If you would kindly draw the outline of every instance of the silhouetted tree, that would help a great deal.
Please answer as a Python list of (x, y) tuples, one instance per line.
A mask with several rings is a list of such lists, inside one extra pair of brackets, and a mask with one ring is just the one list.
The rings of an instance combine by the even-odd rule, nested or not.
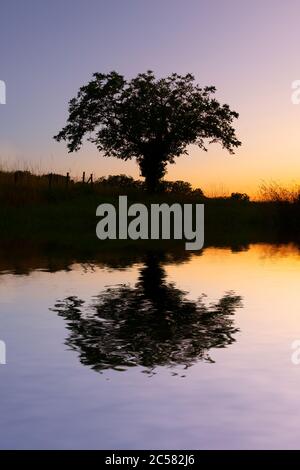
[(136, 158), (149, 191), (156, 190), (158, 182), (165, 175), (167, 163), (174, 163), (174, 158), (187, 153), (187, 146), (194, 143), (206, 151), (205, 141), (218, 142), (231, 153), (241, 144), (237, 139), (232, 124), (239, 114), (231, 110), (227, 104), (221, 105), (213, 96), (216, 90), (213, 86), (201, 87), (194, 83), (194, 77), (190, 74), (183, 76), (174, 73), (166, 78), (156, 79), (153, 71), (148, 71), (129, 81), (125, 80), (123, 76), (114, 71), (107, 74), (95, 73), (92, 80), (85, 86), (81, 87), (76, 98), (72, 99), (69, 104), (69, 115), (67, 125), (54, 137), (57, 141), (66, 140), (70, 152), (76, 151), (81, 147), (84, 136), (88, 135), (88, 140), (96, 144), (99, 151), (103, 151), (105, 156), (112, 156), (125, 160)]
[(143, 189), (143, 182), (138, 180), (134, 180), (132, 177), (122, 174), (120, 175), (110, 175), (107, 177), (101, 177), (95, 182), (98, 184), (102, 186), (102, 187), (106, 187), (110, 188), (115, 187), (119, 189), (120, 191), (125, 190)]
[(54, 310), (67, 321), (69, 336), (65, 344), (78, 352), (82, 363), (98, 371), (110, 368), (118, 370), (133, 366), (144, 366), (148, 372), (152, 372), (158, 366), (170, 366), (183, 365), (187, 367), (199, 360), (212, 361), (208, 353), (210, 348), (223, 348), (235, 341), (233, 336), (237, 331), (231, 318), (237, 308), (241, 306), (241, 298), (231, 292), (227, 293), (217, 302), (209, 306), (205, 305), (203, 295), (196, 302), (187, 299), (185, 293), (166, 281), (166, 274), (157, 256), (151, 253), (146, 259), (145, 265), (141, 270), (136, 286), (121, 285), (107, 288), (97, 296), (92, 306), (86, 308), (83, 301), (76, 297), (69, 297), (55, 305)]
[(245, 202), (249, 202), (250, 198), (246, 193), (242, 193), (236, 192), (235, 193), (231, 193), (231, 195), (230, 197), (232, 200)]

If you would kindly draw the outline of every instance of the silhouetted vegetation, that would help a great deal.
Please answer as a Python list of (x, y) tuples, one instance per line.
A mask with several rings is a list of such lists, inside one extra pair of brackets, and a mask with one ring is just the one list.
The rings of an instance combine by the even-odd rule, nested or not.
[[(84, 197), (89, 194), (112, 197), (118, 195), (126, 194), (136, 198), (149, 198), (146, 194), (146, 187), (144, 182), (140, 180), (135, 180), (131, 177), (126, 175), (110, 175), (106, 177), (101, 177), (91, 182), (73, 179), (68, 175), (64, 175), (53, 173), (38, 175), (34, 174), (29, 171), (0, 171), (0, 203), (4, 206), (9, 206), (28, 205), (49, 202), (62, 202), (67, 199)], [(192, 197), (205, 199), (201, 188), (193, 189), (189, 183), (182, 181), (164, 181), (160, 182), (157, 189), (159, 194)]]
[(151, 196), (146, 192), (145, 183), (124, 175), (102, 177), (89, 183), (59, 174), (45, 175), (35, 175), (28, 171), (22, 172), (14, 172), (0, 171), (0, 235), (2, 243), (14, 240), (20, 243), (34, 242), (37, 246), (48, 245), (54, 246), (59, 250), (90, 253), (110, 247), (114, 250), (118, 247), (134, 245), (136, 249), (143, 249), (147, 244), (161, 245), (166, 248), (172, 244), (180, 246), (181, 242), (145, 241), (132, 242), (129, 240), (100, 242), (95, 235), (96, 219), (96, 208), (100, 203), (109, 202), (117, 206), (118, 196), (124, 194), (128, 195), (128, 202), (142, 202), (147, 205), (152, 203), (205, 203), (205, 245), (240, 247), (255, 242), (268, 242), (277, 243), (289, 241), (300, 242), (300, 205), (299, 191), (295, 188), (288, 191), (273, 184), (261, 188), (261, 201), (251, 201), (245, 193), (234, 193), (227, 197), (206, 197), (200, 189), (193, 189), (190, 184), (182, 181), (169, 182), (164, 180), (160, 182), (159, 191)]
[(69, 152), (78, 151), (85, 136), (106, 156), (119, 158), (125, 160), (135, 158), (140, 168), (141, 174), (145, 179), (146, 188), (150, 192), (157, 191), (159, 182), (165, 174), (167, 163), (174, 163), (175, 158), (187, 153), (187, 145), (194, 144), (206, 151), (206, 141), (220, 144), (231, 153), (241, 144), (236, 137), (232, 124), (238, 113), (232, 111), (227, 104), (221, 105), (214, 96), (216, 89), (212, 86), (202, 88), (196, 84), (193, 75), (189, 74), (182, 76), (175, 73), (165, 78), (157, 79), (152, 71), (137, 75), (133, 80), (126, 81), (123, 76), (114, 71), (108, 74), (95, 73), (92, 80), (85, 86), (81, 87), (76, 98), (72, 99), (69, 104), (69, 115), (67, 124), (55, 138), (57, 141), (66, 140)]
[(146, 257), (144, 266), (140, 270), (138, 281), (134, 287), (123, 285), (107, 288), (96, 297), (91, 306), (86, 307), (84, 301), (76, 297), (69, 297), (56, 303), (54, 310), (66, 320), (69, 334), (65, 344), (79, 353), (80, 362), (100, 372), (106, 369), (123, 370), (129, 367), (142, 366), (145, 372), (152, 373), (159, 366), (183, 366), (187, 368), (200, 360), (213, 362), (208, 351), (213, 348), (224, 348), (235, 341), (234, 334), (238, 331), (235, 327), (232, 318), (237, 308), (241, 307), (241, 297), (231, 292), (226, 293), (219, 301), (207, 306), (204, 301), (204, 294), (196, 301), (187, 300), (186, 293), (166, 281), (166, 274), (160, 262), (160, 256), (150, 252)]
[(270, 202), (291, 203), (298, 203), (300, 200), (300, 186), (296, 185), (290, 188), (286, 188), (275, 182), (269, 183), (261, 183), (259, 190), (259, 195), (261, 200)]
[(238, 201), (249, 202), (250, 198), (249, 197), (246, 193), (242, 193), (234, 192), (236, 193), (231, 193), (231, 194), (230, 198), (235, 201)]

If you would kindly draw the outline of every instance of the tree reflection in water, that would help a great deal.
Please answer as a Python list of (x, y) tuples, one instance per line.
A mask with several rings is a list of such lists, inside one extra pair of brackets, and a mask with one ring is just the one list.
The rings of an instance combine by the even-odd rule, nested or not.
[(124, 370), (133, 366), (142, 366), (145, 372), (154, 373), (156, 367), (161, 366), (173, 367), (177, 365), (188, 367), (200, 360), (213, 362), (209, 354), (210, 348), (224, 348), (235, 341), (234, 334), (238, 331), (232, 318), (237, 308), (241, 306), (241, 297), (231, 292), (226, 293), (217, 303), (205, 305), (205, 294), (196, 301), (187, 300), (185, 292), (180, 290), (172, 283), (166, 282), (166, 274), (158, 255), (150, 254), (146, 256), (145, 265), (141, 268), (138, 280), (134, 288), (125, 284), (107, 288), (96, 297), (92, 305), (86, 307), (85, 302), (77, 297), (72, 296), (56, 303), (54, 310), (66, 320), (69, 334), (65, 344), (78, 352), (82, 364), (87, 365), (100, 372), (105, 369)]

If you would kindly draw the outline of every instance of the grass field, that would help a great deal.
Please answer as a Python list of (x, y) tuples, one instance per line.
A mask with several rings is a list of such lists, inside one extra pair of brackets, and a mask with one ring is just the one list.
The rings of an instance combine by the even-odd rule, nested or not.
[[(205, 246), (230, 246), (234, 249), (252, 242), (274, 242), (291, 241), (298, 242), (300, 238), (300, 200), (297, 192), (287, 191), (273, 185), (264, 188), (263, 200), (250, 201), (246, 196), (236, 194), (231, 197), (223, 197), (209, 198), (204, 196), (201, 190), (193, 190), (187, 182), (166, 183), (159, 193), (152, 195), (146, 194), (142, 183), (122, 175), (108, 179), (103, 178), (90, 184), (72, 181), (61, 175), (52, 175), (50, 180), (48, 175), (34, 175), (29, 172), (9, 172), (1, 171), (0, 176), (0, 238), (2, 243), (34, 244), (64, 251), (92, 253), (100, 250), (109, 251), (121, 249), (144, 250), (150, 246), (159, 247), (171, 246), (169, 241), (101, 241), (97, 239), (95, 231), (97, 221), (95, 208), (106, 201), (118, 206), (118, 196), (124, 194), (128, 196), (128, 204), (139, 201), (147, 205), (153, 203), (205, 203)], [(183, 246), (183, 242), (174, 242), (173, 246)]]

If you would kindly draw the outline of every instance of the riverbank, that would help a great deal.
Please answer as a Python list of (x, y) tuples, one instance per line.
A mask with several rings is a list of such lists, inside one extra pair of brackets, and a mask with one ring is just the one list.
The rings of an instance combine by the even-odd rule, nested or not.
[(100, 252), (130, 250), (141, 253), (148, 249), (166, 249), (174, 247), (177, 251), (184, 249), (184, 241), (112, 240), (100, 241), (96, 236), (96, 226), (99, 219), (96, 215), (96, 209), (100, 204), (109, 203), (117, 207), (119, 195), (128, 195), (128, 205), (138, 201), (148, 206), (154, 203), (204, 204), (204, 246), (228, 246), (235, 250), (250, 243), (283, 243), (292, 241), (298, 243), (300, 239), (300, 200), (277, 199), (265, 201), (252, 201), (244, 195), (235, 194), (230, 197), (207, 198), (200, 189), (193, 190), (189, 184), (184, 182), (165, 182), (160, 193), (153, 195), (146, 194), (142, 183), (131, 178), (121, 175), (99, 180), (91, 184), (75, 182), (60, 175), (52, 176), (50, 180), (47, 175), (41, 176), (22, 174), (0, 172), (0, 240), (2, 245), (9, 243), (47, 247), (62, 253), (82, 254), (86, 258)]
[[(82, 195), (66, 195), (62, 198), (51, 198), (47, 201), (22, 205), (0, 204), (0, 240), (30, 241), (36, 243), (47, 243), (62, 249), (69, 249), (83, 251), (105, 250), (131, 246), (142, 248), (146, 245), (158, 246), (171, 243), (168, 241), (122, 240), (100, 241), (96, 236), (96, 225), (99, 220), (96, 216), (97, 205), (108, 202), (118, 207), (118, 196), (102, 196), (92, 192)], [(205, 245), (228, 246), (254, 242), (277, 242), (293, 240), (299, 241), (299, 206), (288, 203), (256, 202), (244, 202), (219, 199), (202, 199), (183, 197), (178, 198), (161, 195), (152, 198), (148, 197), (128, 197), (129, 203), (142, 201), (146, 204), (166, 202), (170, 205), (174, 202), (187, 203), (203, 203), (205, 210)], [(180, 245), (183, 241), (171, 242)]]

